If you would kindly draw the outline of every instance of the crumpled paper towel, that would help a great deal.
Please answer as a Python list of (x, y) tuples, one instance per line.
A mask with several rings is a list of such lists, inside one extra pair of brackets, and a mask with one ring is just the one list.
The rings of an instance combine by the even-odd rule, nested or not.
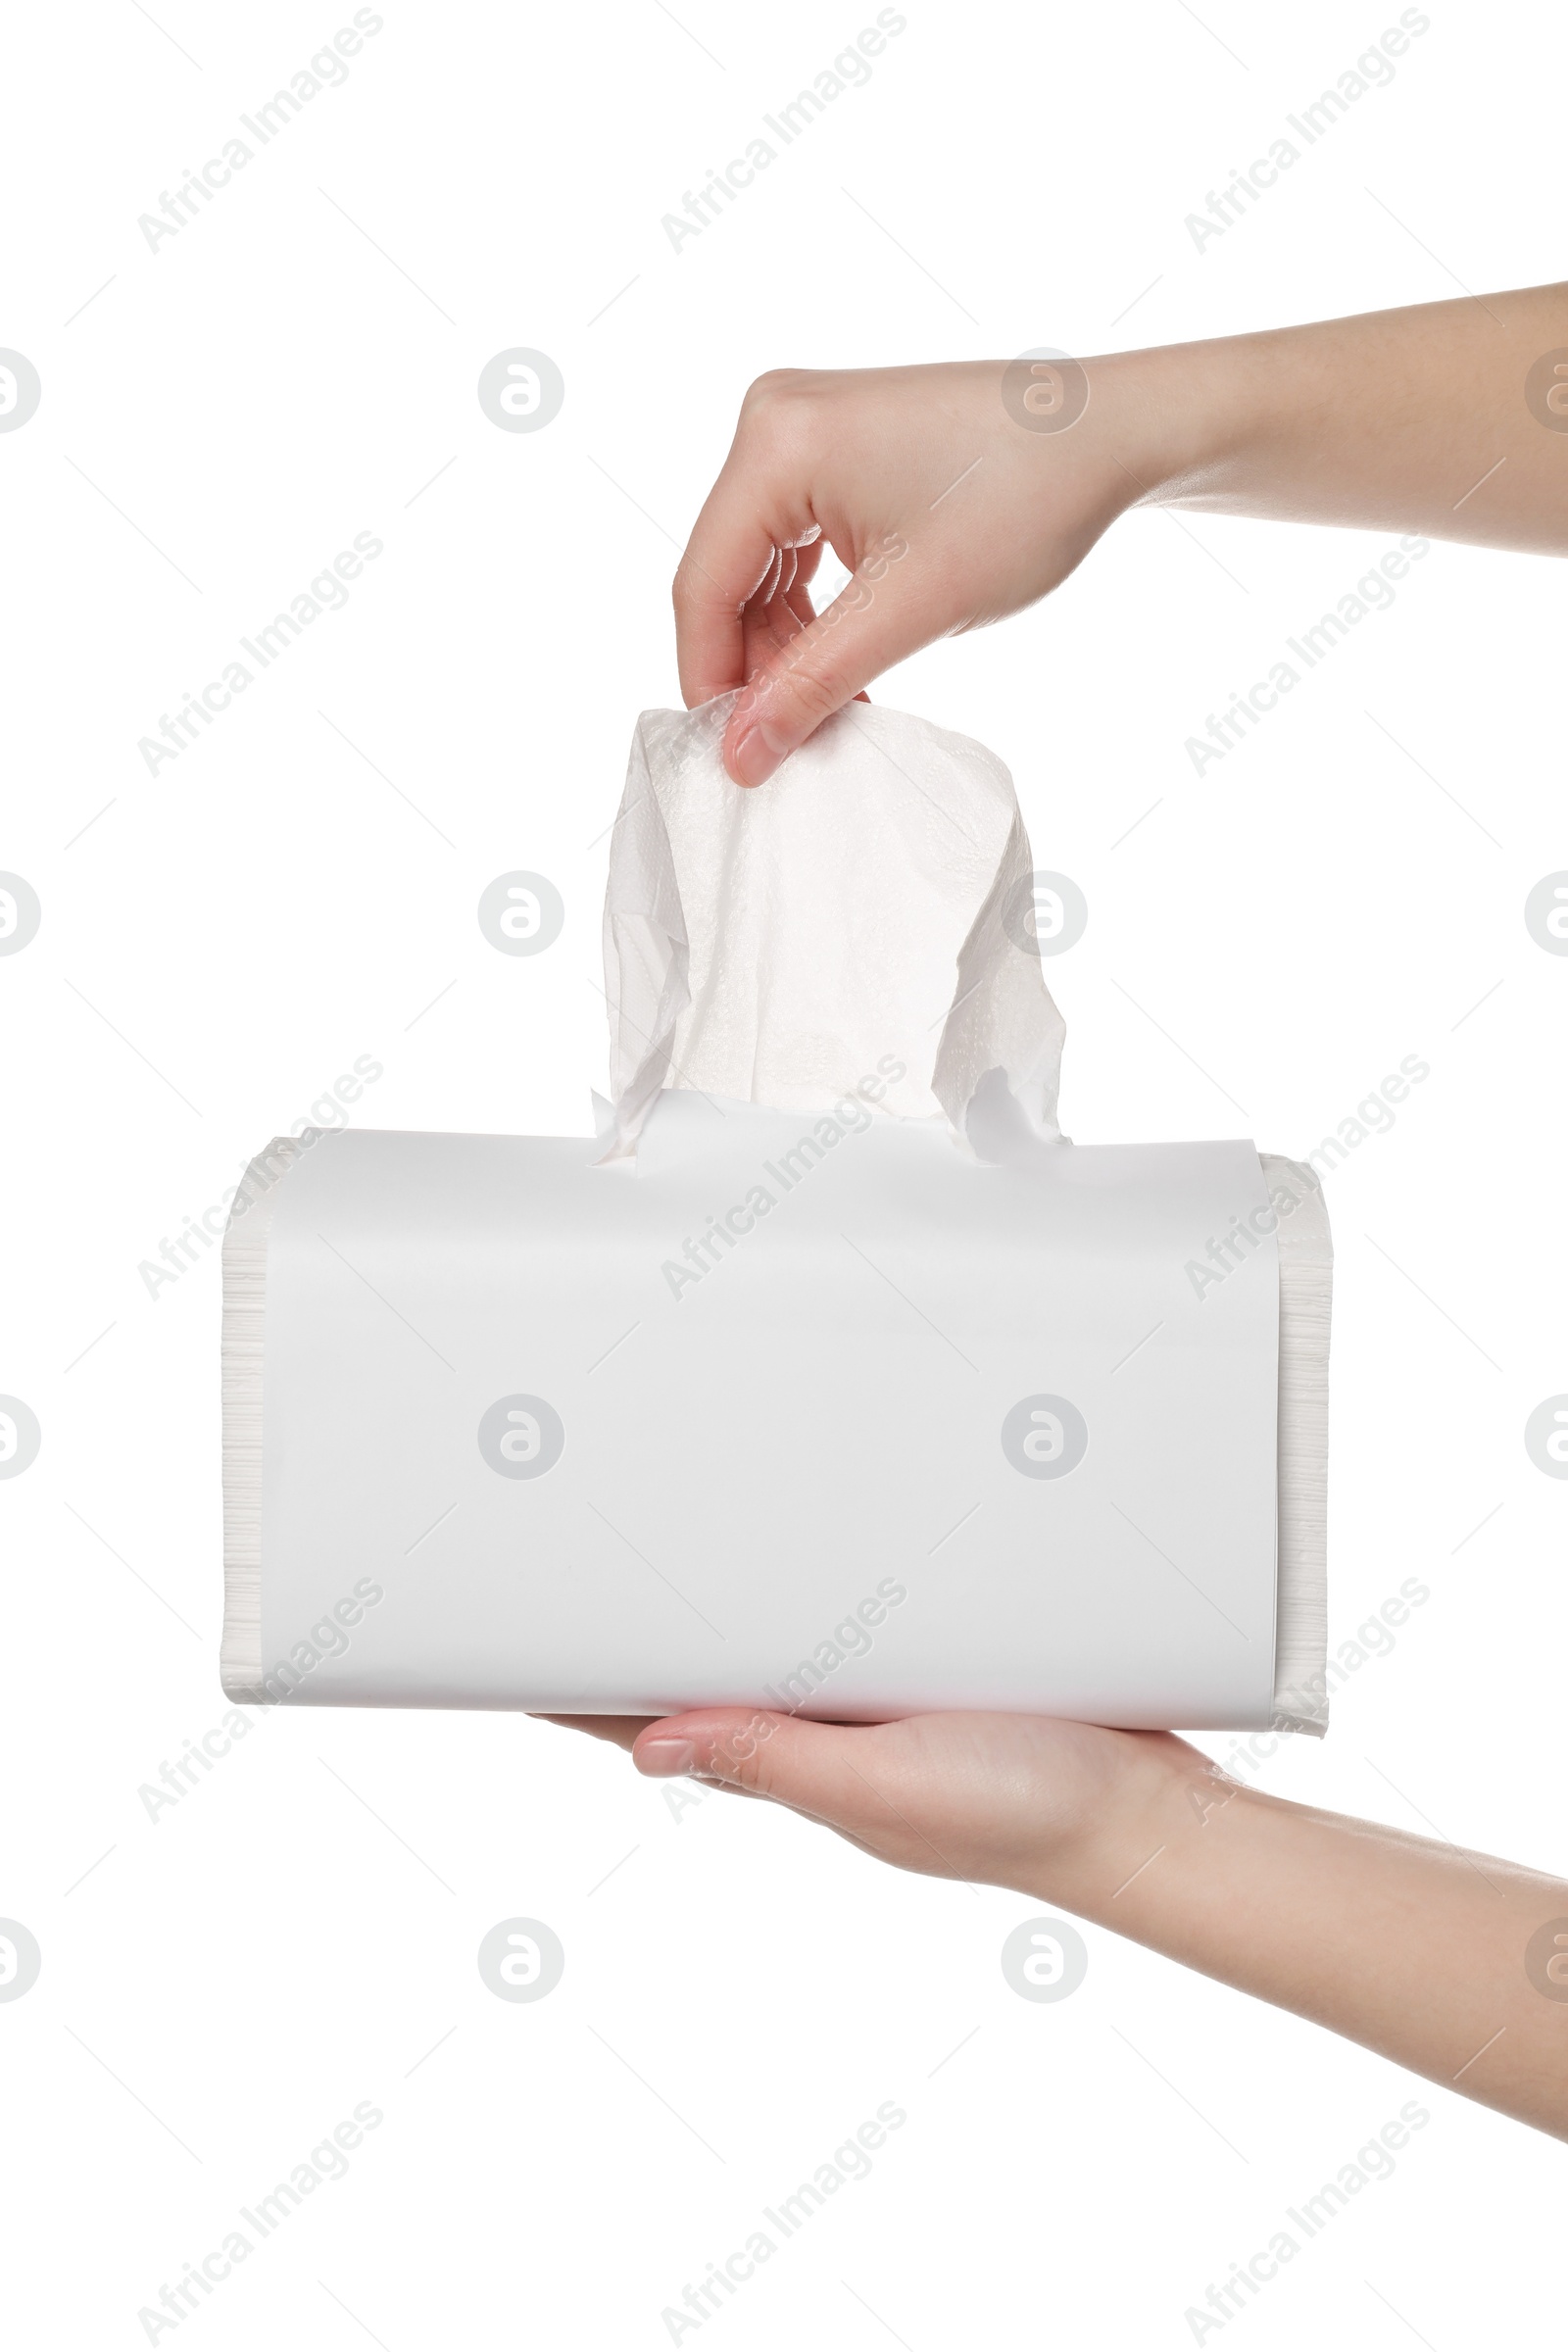
[[(646, 710), (638, 721), (612, 847), (604, 929), (614, 1129), (606, 1161), (634, 1157), (638, 1134), (662, 1089), (672, 1086), (791, 1110), (821, 1111), (875, 1078), (880, 1111), (916, 1120), (946, 1114), (954, 1133), (987, 1158), (1001, 1154), (986, 1139), (1002, 1132), (1054, 1140), (1063, 1021), (1046, 988), (1032, 927), (1032, 856), (1009, 772), (984, 746), (903, 712), (854, 702), (826, 721), (760, 789), (739, 788), (724, 771), (719, 751), (734, 693), (688, 711)], [(969, 1109), (987, 1078), (974, 1126)]]

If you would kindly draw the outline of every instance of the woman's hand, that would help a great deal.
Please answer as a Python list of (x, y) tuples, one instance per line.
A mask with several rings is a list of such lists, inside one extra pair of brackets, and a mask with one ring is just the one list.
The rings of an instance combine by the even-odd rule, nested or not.
[(630, 1748), (638, 1768), (654, 1778), (688, 1772), (721, 1788), (783, 1804), (899, 1868), (1007, 1886), (1103, 1925), (1206, 1974), (1349, 2036), (1441, 2083), (1568, 2139), (1568, 1883), (1527, 1868), (1246, 1788), (1173, 1734), (1119, 1731), (1043, 1718), (968, 1713), (936, 1714), (860, 1728), (741, 1708), (698, 1709), (661, 1720), (579, 1718), (577, 1726)]
[(578, 1720), (578, 1727), (629, 1748), (639, 1771), (656, 1779), (687, 1774), (753, 1796), (769, 1798), (825, 1825), (882, 1861), (932, 1875), (1011, 1886), (1089, 1910), (1116, 1886), (1117, 1858), (1130, 1852), (1171, 1789), (1209, 1771), (1208, 1760), (1168, 1734), (1123, 1732), (1048, 1718), (980, 1713), (932, 1714), (864, 1728), (818, 1724), (786, 1714), (724, 1707), (652, 1722), (611, 1717)]
[[(1067, 576), (1117, 514), (1142, 495), (1137, 435), (1119, 398), (1126, 363), (1098, 362), (1094, 401), (1067, 430), (1032, 430), (1004, 403), (1000, 362), (842, 372), (781, 371), (761, 377), (746, 396), (730, 454), (698, 520), (674, 583), (681, 688), (690, 707), (752, 680), (725, 735), (725, 760), (737, 781), (757, 785), (826, 717), (885, 669), (933, 640), (1000, 619), (1041, 598)], [(813, 616), (809, 588), (825, 542), (854, 576), (821, 616)], [(1048, 403), (1062, 391), (1044, 368), (1034, 389)]]
[[(1568, 552), (1568, 287), (1548, 286), (1061, 365), (999, 361), (839, 372), (783, 370), (760, 377), (746, 396), (731, 450), (695, 527), (674, 583), (681, 686), (689, 706), (750, 683), (725, 732), (724, 758), (736, 781), (757, 785), (825, 718), (884, 670), (927, 644), (1016, 612), (1061, 584), (1119, 514), (1138, 504), (1419, 533), (1543, 552)], [(855, 576), (818, 617), (809, 589), (824, 542)]]

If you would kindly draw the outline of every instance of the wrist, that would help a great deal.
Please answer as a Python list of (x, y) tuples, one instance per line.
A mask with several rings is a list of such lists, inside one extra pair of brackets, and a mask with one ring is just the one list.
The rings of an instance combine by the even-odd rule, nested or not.
[(1252, 338), (1233, 338), (1107, 355), (1087, 363), (1093, 388), (1091, 408), (1099, 402), (1106, 449), (1139, 484), (1128, 505), (1171, 504), (1196, 491), (1222, 487), (1228, 467), (1245, 451), (1260, 428), (1269, 379)]
[(1022, 1891), (1059, 1903), (1084, 1918), (1116, 1926), (1122, 1900), (1163, 1857), (1185, 1846), (1189, 1835), (1232, 1787), (1206, 1757), (1170, 1734), (1103, 1731), (1099, 1737), (1106, 1743), (1091, 1786), (1076, 1808), (1071, 1828), (1031, 1860), (1019, 1883)]

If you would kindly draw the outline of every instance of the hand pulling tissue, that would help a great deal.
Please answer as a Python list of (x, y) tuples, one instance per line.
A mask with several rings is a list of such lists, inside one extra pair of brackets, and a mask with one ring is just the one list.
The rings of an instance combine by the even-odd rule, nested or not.
[[(337, 1131), (276, 1141), (252, 1163), (223, 1239), (224, 1689), (235, 1699), (663, 1715), (696, 1704), (743, 1703), (854, 1722), (959, 1706), (1048, 1713), (1135, 1728), (1324, 1728), (1325, 1516), (1330, 1239), (1316, 1178), (1243, 1142), (1084, 1148), (1062, 1139), (1055, 1114), (1063, 1024), (1046, 989), (1033, 923), (1034, 864), (1009, 774), (983, 747), (903, 713), (852, 703), (755, 792), (734, 786), (720, 763), (727, 698), (640, 719), (612, 846), (604, 933), (612, 1089), (592, 1141)], [(1220, 1236), (1226, 1279), (1190, 1277)]]

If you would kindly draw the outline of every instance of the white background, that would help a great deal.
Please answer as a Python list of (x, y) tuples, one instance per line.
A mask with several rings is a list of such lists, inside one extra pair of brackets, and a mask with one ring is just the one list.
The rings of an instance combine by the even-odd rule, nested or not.
[[(1113, 349), (1545, 280), (1561, 273), (1561, 26), (1543, 9), (1433, 6), (1429, 32), (1243, 221), (1198, 252), (1183, 220), (1397, 18), (1392, 6), (1031, 8), (918, 0), (873, 72), (678, 256), (660, 220), (875, 17), (844, 0), (766, 12), (622, 0), (588, 11), (395, 5), (351, 69), (156, 254), (136, 225), (352, 13), (98, 3), (13, 25), (0, 162), (12, 233), (0, 337), (41, 371), (38, 414), (1, 443), (8, 694), (0, 858), (42, 897), (39, 936), (0, 969), (8, 1119), (0, 1383), (40, 1416), (39, 1459), (0, 1491), (7, 1697), (1, 1909), (38, 1936), (44, 1972), (0, 2017), (8, 2329), (26, 2344), (141, 2344), (137, 2315), (363, 2100), (385, 2114), (357, 2155), (172, 2334), (194, 2345), (663, 2344), (663, 2308), (888, 2099), (908, 2123), (701, 2335), (737, 2345), (1189, 2344), (1184, 2313), (1414, 2095), (1432, 2122), (1224, 2334), (1286, 2347), (1537, 2340), (1561, 2268), (1562, 2147), (1096, 1930), (1083, 1989), (1055, 2006), (1020, 2001), (998, 1967), (1021, 1898), (897, 1876), (791, 1816), (710, 1797), (682, 1816), (619, 1755), (520, 1718), (382, 1713), (275, 1714), (154, 1823), (137, 1790), (221, 1716), (217, 1250), (152, 1298), (138, 1270), (362, 1054), (385, 1069), (354, 1115), (382, 1126), (576, 1133), (605, 1067), (598, 931), (606, 844), (635, 712), (676, 698), (667, 580), (752, 376), (765, 368)], [(1063, 1119), (1079, 1142), (1251, 1133), (1266, 1150), (1306, 1151), (1409, 1054), (1432, 1075), (1329, 1182), (1337, 1262), (1331, 1570), (1335, 1643), (1412, 1575), (1432, 1596), (1338, 1699), (1332, 1735), (1268, 1763), (1269, 1788), (1562, 1870), (1563, 1485), (1526, 1459), (1525, 1415), (1567, 1384), (1560, 1066), (1567, 967), (1525, 933), (1526, 890), (1568, 859), (1560, 781), (1564, 571), (1545, 561), (1441, 545), (1240, 750), (1196, 779), (1182, 744), (1364, 571), (1388, 538), (1153, 514), (1129, 517), (1047, 608), (911, 662), (881, 696), (990, 743), (1014, 768), (1037, 857), (1087, 892), (1088, 934), (1049, 974), (1069, 1022)], [(385, 554), (190, 750), (150, 777), (136, 744), (364, 530)], [(549, 1921), (568, 1955), (562, 1986), (536, 2006), (496, 2001), (475, 1971), (479, 1936), (514, 1913)], [(514, 866), (552, 876), (568, 912), (548, 955), (504, 958), (478, 933), (479, 891)], [(517, 344), (558, 361), (566, 404), (544, 432), (500, 432), (474, 397), (483, 363)]]

